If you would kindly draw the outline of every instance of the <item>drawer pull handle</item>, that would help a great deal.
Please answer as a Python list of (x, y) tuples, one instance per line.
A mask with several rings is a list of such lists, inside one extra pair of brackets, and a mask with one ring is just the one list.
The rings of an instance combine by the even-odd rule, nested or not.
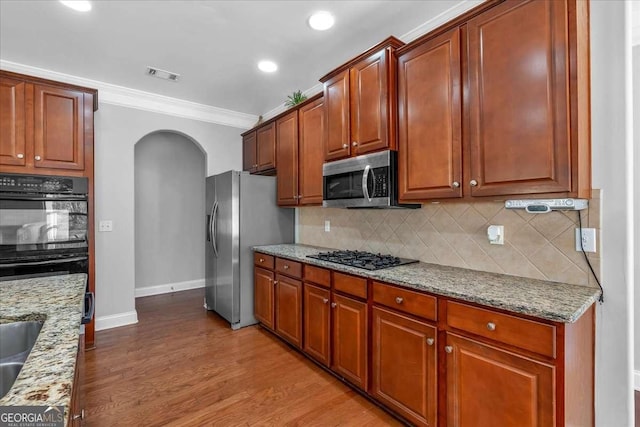
[(327, 298), (323, 298), (322, 300), (323, 304), (327, 304), (328, 303), (328, 299)]
[(402, 304), (403, 302), (403, 298), (401, 297), (397, 297), (396, 296), (395, 301), (398, 304)]
[(331, 304), (331, 308), (335, 308), (337, 307), (337, 303), (333, 302)]
[(435, 341), (434, 338), (427, 338), (427, 340), (426, 341), (428, 346), (432, 346), (433, 345)]
[(495, 323), (491, 322), (487, 323), (487, 329), (490, 331), (495, 331), (496, 327)]
[(290, 268), (289, 267), (288, 265), (284, 265), (284, 267), (283, 267), (285, 270)]
[(445, 346), (445, 352), (448, 353), (452, 353), (453, 349), (453, 347), (451, 346)]

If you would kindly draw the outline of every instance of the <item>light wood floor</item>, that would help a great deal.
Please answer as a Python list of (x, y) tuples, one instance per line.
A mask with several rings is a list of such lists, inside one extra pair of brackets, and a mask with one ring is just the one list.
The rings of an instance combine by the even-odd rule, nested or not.
[(97, 349), (86, 352), (84, 388), (87, 426), (251, 426), (255, 425), (344, 426), (396, 426), (400, 423), (261, 328), (254, 326), (233, 331), (216, 315), (203, 309), (203, 289), (136, 299), (139, 324), (96, 333)]

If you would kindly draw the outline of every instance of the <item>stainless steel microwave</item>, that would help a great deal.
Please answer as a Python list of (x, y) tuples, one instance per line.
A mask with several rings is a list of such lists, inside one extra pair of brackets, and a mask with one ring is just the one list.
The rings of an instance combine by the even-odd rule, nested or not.
[(397, 152), (389, 150), (378, 152), (326, 163), (323, 166), (323, 207), (358, 208), (392, 208), (396, 207), (413, 208), (419, 208), (420, 204), (398, 204), (397, 197)]

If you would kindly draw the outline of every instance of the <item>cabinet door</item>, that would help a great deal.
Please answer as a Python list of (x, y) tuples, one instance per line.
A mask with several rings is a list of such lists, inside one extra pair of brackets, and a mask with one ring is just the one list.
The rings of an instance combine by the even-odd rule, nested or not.
[(323, 147), (324, 123), (324, 103), (323, 99), (319, 99), (300, 108), (299, 113), (299, 173), (298, 177), (300, 198), (299, 205), (316, 204), (322, 204), (323, 188), (322, 166), (324, 159)]
[(365, 390), (367, 389), (367, 338), (368, 334), (367, 321), (367, 303), (336, 294), (334, 294), (332, 304), (332, 323), (333, 337), (332, 346), (333, 350), (332, 365), (333, 370), (355, 385)]
[(324, 155), (325, 161), (336, 160), (350, 156), (350, 146), (351, 142), (350, 138), (349, 119), (349, 71), (347, 70), (329, 80), (324, 85), (325, 121), (325, 132)]
[(398, 106), (399, 146), (398, 160), (399, 198), (406, 201), (439, 198), (462, 197), (462, 146), (460, 30), (458, 28), (428, 41), (398, 58)]
[(277, 151), (276, 155), (278, 167), (277, 172), (277, 204), (283, 206), (296, 206), (298, 201), (298, 112), (294, 111), (276, 121), (276, 147)]
[(388, 66), (389, 56), (388, 51), (385, 49), (354, 65), (350, 70), (350, 114), (351, 136), (351, 155), (359, 155), (369, 152), (381, 150), (389, 147), (388, 133), (389, 119), (389, 96), (395, 96), (395, 92), (390, 95), (389, 91)]
[(25, 117), (25, 83), (21, 81), (7, 78), (0, 78), (0, 164), (7, 165), (24, 166), (26, 159), (25, 132), (26, 128)]
[(469, 339), (452, 334), (447, 334), (445, 351), (446, 359), (447, 397), (447, 425), (454, 426), (494, 427), (495, 426), (532, 427), (555, 426), (555, 390), (554, 385), (555, 367)]
[(276, 274), (276, 332), (285, 339), (298, 348), (302, 348), (302, 282), (279, 274)]
[(262, 171), (276, 168), (276, 156), (275, 123), (273, 122), (256, 130), (257, 147), (256, 151), (257, 155), (257, 171)]
[(471, 168), (471, 195), (480, 196), (558, 192), (571, 191), (571, 145), (569, 137), (568, 50), (567, 5), (565, 1), (510, 1), (499, 5), (468, 21), (468, 59)]
[(427, 426), (435, 426), (437, 411), (437, 355), (436, 346), (437, 332), (436, 327), (374, 306), (372, 314), (372, 394), (385, 405), (393, 409), (416, 425)]
[(306, 353), (324, 365), (329, 366), (330, 346), (330, 311), (329, 306), (330, 294), (329, 290), (321, 288), (305, 283), (304, 286), (304, 323), (304, 343), (303, 348)]
[(256, 131), (250, 133), (243, 136), (243, 171), (255, 172), (257, 168), (256, 148)]
[(34, 85), (34, 166), (40, 168), (69, 169), (80, 170), (84, 169), (84, 94), (77, 91), (42, 85)]
[(256, 319), (270, 329), (274, 330), (274, 276), (273, 272), (255, 266), (254, 279), (254, 310)]

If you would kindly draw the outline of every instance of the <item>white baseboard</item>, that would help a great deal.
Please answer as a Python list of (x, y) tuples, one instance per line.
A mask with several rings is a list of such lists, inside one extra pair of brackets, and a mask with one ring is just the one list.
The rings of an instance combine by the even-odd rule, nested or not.
[(205, 279), (199, 279), (195, 280), (181, 282), (171, 283), (153, 286), (135, 288), (135, 298), (162, 294), (193, 289), (205, 287)]
[(133, 311), (104, 316), (96, 317), (95, 322), (95, 330), (97, 331), (119, 327), (138, 323), (137, 311)]
[(640, 371), (636, 370), (635, 369), (633, 379), (634, 389), (640, 391)]

